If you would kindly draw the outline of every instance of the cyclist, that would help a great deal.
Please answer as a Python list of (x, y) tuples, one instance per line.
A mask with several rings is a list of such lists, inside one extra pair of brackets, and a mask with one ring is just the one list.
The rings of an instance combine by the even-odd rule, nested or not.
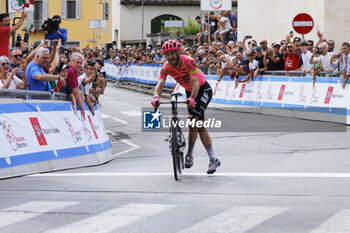
[[(153, 107), (157, 107), (161, 104), (159, 96), (161, 95), (167, 76), (170, 75), (186, 90), (187, 101), (186, 101), (191, 120), (194, 119), (200, 121), (204, 121), (204, 112), (212, 97), (212, 90), (203, 73), (198, 69), (195, 61), (190, 57), (183, 55), (180, 56), (180, 50), (181, 44), (176, 40), (167, 40), (162, 46), (162, 50), (164, 53), (167, 61), (161, 69), (159, 80), (154, 92), (153, 100), (151, 103)], [(190, 168), (193, 164), (193, 151), (196, 140), (199, 134), (202, 142), (208, 154), (210, 161), (207, 173), (210, 174), (214, 173), (221, 163), (215, 156), (212, 145), (212, 141), (207, 131), (204, 127), (196, 128), (198, 127), (190, 127), (189, 132), (189, 145), (187, 154), (185, 157), (185, 167)]]

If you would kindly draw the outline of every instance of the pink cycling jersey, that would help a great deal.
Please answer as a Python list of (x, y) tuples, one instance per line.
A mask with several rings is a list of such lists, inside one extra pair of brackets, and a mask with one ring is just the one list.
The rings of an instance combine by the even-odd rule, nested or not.
[(187, 56), (181, 54), (180, 59), (180, 67), (176, 68), (169, 64), (169, 62), (165, 63), (162, 68), (160, 74), (159, 80), (166, 80), (167, 76), (169, 75), (173, 77), (178, 83), (188, 91), (190, 92), (192, 91), (191, 86), (191, 77), (198, 77), (199, 85), (200, 87), (204, 84), (206, 80), (204, 74), (198, 69), (195, 61), (191, 58)]

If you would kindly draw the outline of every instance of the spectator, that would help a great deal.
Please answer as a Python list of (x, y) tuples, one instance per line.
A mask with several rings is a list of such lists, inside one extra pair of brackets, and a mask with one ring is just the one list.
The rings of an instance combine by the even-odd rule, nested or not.
[(36, 51), (35, 55), (35, 59), (29, 63), (27, 67), (26, 68), (26, 75), (28, 83), (28, 90), (43, 91), (47, 91), (51, 93), (52, 91), (51, 86), (49, 82), (57, 80), (62, 83), (63, 87), (66, 84), (64, 78), (59, 75), (55, 75), (47, 74), (44, 70), (48, 66), (50, 58), (49, 50), (47, 48), (41, 47)]
[(308, 46), (306, 41), (302, 42), (304, 43), (301, 43), (302, 56), (303, 64), (301, 68), (301, 69), (307, 76), (311, 76), (312, 74), (313, 67), (310, 62), (312, 55), (310, 51), (308, 50)]
[(1, 56), (0, 59), (0, 88), (3, 89), (24, 89), (24, 84), (21, 79), (20, 79), (16, 76), (17, 70), (18, 72), (18, 67), (12, 70), (11, 72), (9, 71), (10, 67), (10, 60), (5, 56)]
[[(226, 11), (226, 17), (228, 17), (230, 21), (231, 27), (232, 27), (231, 32), (233, 36), (233, 41), (236, 42), (237, 42), (237, 17), (236, 19), (237, 15), (237, 11), (233, 12), (235, 13), (233, 15), (230, 11)], [(230, 39), (226, 37), (228, 41)]]
[(248, 57), (249, 64), (249, 68), (248, 73), (245, 79), (243, 80), (236, 79), (236, 87), (238, 83), (249, 82), (252, 80), (253, 76), (255, 77), (256, 71), (257, 70), (259, 69), (258, 60), (257, 62), (254, 58), (255, 53), (254, 52), (250, 52), (247, 57)]
[(9, 39), (13, 32), (14, 32), (20, 28), (21, 28), (22, 25), (27, 15), (27, 13), (23, 11), (22, 14), (21, 18), (17, 24), (15, 25), (16, 26), (10, 27), (10, 19), (9, 14), (5, 13), (0, 14), (0, 56), (4, 56), (9, 57)]
[(66, 80), (68, 85), (72, 90), (72, 93), (76, 99), (78, 105), (81, 111), (82, 116), (85, 121), (85, 111), (81, 94), (79, 90), (78, 79), (79, 73), (82, 67), (82, 64), (84, 60), (84, 58), (82, 54), (75, 52), (74, 54), (73, 52), (70, 62), (70, 67), (67, 71), (67, 76)]
[(307, 43), (308, 49), (311, 53), (314, 47), (314, 41), (312, 40), (308, 40)]
[(267, 52), (266, 52), (261, 49), (263, 48), (259, 46), (255, 48), (256, 53), (254, 54), (256, 55), (254, 59), (255, 60), (258, 62), (258, 69), (255, 70), (254, 77), (255, 77), (259, 74), (264, 74), (262, 73), (268, 69), (266, 59)]
[[(330, 40), (332, 39), (328, 40), (327, 44), (328, 46), (328, 52), (334, 52), (334, 48), (335, 44), (334, 40)], [(332, 53), (331, 55), (333, 55)]]
[(23, 79), (22, 74), (23, 76), (24, 71), (21, 67), (23, 61), (22, 56), (23, 58), (22, 51), (20, 49), (15, 47), (16, 48), (13, 48), (10, 55), (11, 63), (10, 72), (17, 67), (18, 68), (17, 71), (16, 76), (20, 79), (22, 80)]
[(61, 17), (58, 15), (54, 15), (52, 19), (52, 23), (58, 26), (55, 26), (54, 30), (50, 31), (52, 30), (48, 27), (46, 29), (44, 26), (45, 39), (50, 40), (56, 40), (61, 39), (62, 41), (62, 46), (67, 40), (67, 33), (68, 33), (67, 29), (63, 28), (60, 28), (61, 21)]
[(78, 81), (80, 90), (84, 96), (85, 101), (91, 113), (94, 115), (94, 107), (93, 102), (96, 102), (95, 98), (90, 94), (90, 89), (92, 86), (92, 81), (95, 79), (96, 75), (97, 72), (95, 67), (96, 63), (92, 61), (87, 61), (87, 62), (83, 69), (84, 71), (84, 73), (78, 77)]
[[(211, 38), (210, 36), (215, 34), (215, 33), (218, 29), (218, 23), (220, 19), (221, 18), (217, 16), (213, 13), (215, 12), (210, 12), (209, 14), (210, 22), (209, 26), (210, 30), (210, 34), (208, 38), (210, 41), (211, 43)], [(215, 39), (214, 41), (216, 41)]]
[(342, 88), (344, 89), (346, 85), (350, 75), (350, 46), (348, 42), (344, 42), (342, 45), (342, 50), (343, 60), (342, 64), (343, 70), (343, 81)]
[[(299, 64), (300, 56), (298, 49), (296, 45), (290, 41), (290, 35), (288, 35), (286, 40), (286, 44), (281, 47), (282, 54), (284, 55), (285, 65), (285, 70), (296, 70), (299, 68)], [(286, 49), (287, 47), (287, 51)]]
[(200, 16), (197, 16), (195, 19), (200, 26), (200, 31), (197, 35), (197, 39), (199, 43), (200, 44), (201, 44), (208, 41), (208, 23), (203, 20), (201, 20)]
[(266, 39), (263, 39), (260, 43), (260, 45), (263, 51), (267, 51), (268, 49), (268, 44)]
[(184, 36), (182, 35), (181, 34), (179, 30), (178, 29), (175, 33), (176, 37), (176, 41), (177, 40), (182, 44), (180, 45), (184, 45)]
[(322, 43), (320, 46), (320, 51), (323, 53), (318, 58), (314, 59), (316, 52), (313, 53), (311, 58), (310, 61), (311, 64), (320, 64), (321, 70), (322, 71), (330, 72), (334, 71), (334, 68), (332, 68), (331, 63), (331, 58), (332, 56), (330, 52), (328, 52), (328, 47), (327, 43)]
[(230, 11), (224, 11), (222, 12), (222, 16), (220, 20), (222, 30), (219, 34), (221, 42), (222, 42), (224, 46), (229, 39), (229, 36), (231, 32), (232, 28), (233, 29), (230, 22), (229, 16), (227, 18), (227, 12), (228, 12), (228, 16), (230, 13)]
[[(73, 110), (76, 115), (77, 113), (76, 109), (76, 105), (77, 105), (75, 96), (72, 93), (72, 91), (68, 84), (64, 86), (62, 86), (62, 88), (60, 90), (61, 93), (64, 93), (68, 95), (71, 101), (73, 106)], [(67, 78), (67, 70), (71, 67), (68, 65), (64, 64), (60, 73), (58, 74), (62, 77)]]
[(273, 48), (268, 54), (267, 58), (268, 70), (273, 70), (271, 71), (278, 70), (284, 70), (285, 64), (283, 56), (280, 52), (281, 45), (277, 43), (272, 44)]

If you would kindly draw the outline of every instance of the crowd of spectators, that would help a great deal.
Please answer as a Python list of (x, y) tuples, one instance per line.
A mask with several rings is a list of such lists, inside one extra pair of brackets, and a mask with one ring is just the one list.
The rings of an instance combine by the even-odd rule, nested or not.
[[(239, 76), (246, 76), (245, 80), (236, 79), (236, 85), (240, 82), (248, 82), (258, 75), (262, 75), (268, 71), (298, 71), (300, 75), (312, 77), (314, 84), (317, 76), (339, 76), (343, 75), (344, 79), (343, 88), (350, 74), (349, 43), (344, 42), (338, 51), (334, 51), (335, 41), (331, 39), (326, 39), (324, 35), (318, 31), (318, 41), (307, 40), (303, 40), (299, 37), (295, 37), (291, 31), (285, 38), (280, 41), (270, 43), (265, 39), (260, 40), (259, 43), (250, 35), (245, 36), (242, 41), (237, 41), (237, 12), (222, 11), (219, 16), (211, 12), (208, 14), (204, 14), (204, 20), (199, 15), (195, 19), (200, 26), (200, 31), (197, 35), (197, 39), (198, 43), (189, 47), (184, 45), (183, 37), (179, 37), (179, 32), (175, 36), (181, 40), (182, 48), (182, 54), (187, 55), (193, 58), (203, 73), (210, 75), (218, 75), (218, 82), (225, 76), (229, 76), (233, 79)], [(154, 49), (150, 46), (145, 49), (141, 46), (137, 47), (129, 45), (122, 49), (116, 48), (112, 48), (108, 52), (101, 55), (101, 59), (107, 60), (121, 66), (135, 63), (139, 65), (146, 64), (162, 64), (166, 62), (164, 55), (161, 50), (161, 42)]]
[(24, 89), (34, 91), (40, 91), (52, 93), (59, 92), (67, 94), (72, 101), (75, 113), (78, 105), (81, 110), (82, 117), (85, 119), (85, 111), (83, 105), (85, 101), (91, 113), (94, 114), (94, 106), (98, 104), (100, 105), (99, 96), (103, 94), (107, 84), (105, 76), (103, 57), (103, 50), (99, 49), (91, 50), (87, 48), (81, 49), (77, 47), (66, 49), (62, 46), (67, 37), (67, 30), (59, 28), (60, 20), (59, 16), (53, 17), (57, 26), (57, 30), (45, 32), (45, 39), (38, 43), (34, 43), (32, 47), (22, 41), (16, 41), (18, 47), (14, 47), (9, 51), (9, 40), (12, 32), (19, 29), (26, 17), (26, 13), (22, 13), (22, 18), (15, 26), (10, 27), (10, 19), (8, 14), (4, 13), (0, 15), (0, 36), (1, 40), (0, 47), (0, 89)]

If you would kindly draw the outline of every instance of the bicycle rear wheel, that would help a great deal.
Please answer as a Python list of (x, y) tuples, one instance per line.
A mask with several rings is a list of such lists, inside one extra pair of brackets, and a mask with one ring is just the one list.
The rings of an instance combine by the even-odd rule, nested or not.
[(176, 127), (172, 127), (171, 130), (171, 150), (173, 162), (173, 167), (175, 181), (179, 179), (179, 174), (181, 174), (180, 167), (180, 163), (178, 145), (177, 129)]

